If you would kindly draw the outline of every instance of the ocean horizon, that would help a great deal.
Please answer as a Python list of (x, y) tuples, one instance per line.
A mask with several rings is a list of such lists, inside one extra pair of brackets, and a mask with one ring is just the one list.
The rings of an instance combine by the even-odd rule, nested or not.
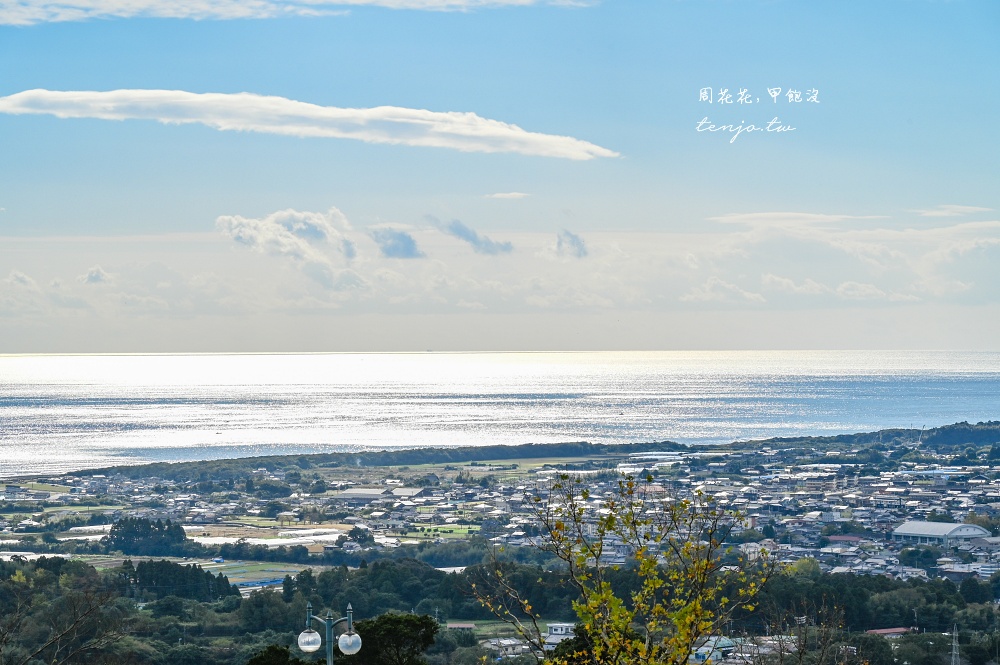
[(0, 479), (116, 465), (403, 447), (439, 447), (582, 441), (611, 444), (667, 440), (696, 445), (781, 437), (844, 434), (890, 428), (919, 428), (1000, 418), (1000, 353), (932, 351), (631, 351), (613, 352), (5, 355), (0, 359)]

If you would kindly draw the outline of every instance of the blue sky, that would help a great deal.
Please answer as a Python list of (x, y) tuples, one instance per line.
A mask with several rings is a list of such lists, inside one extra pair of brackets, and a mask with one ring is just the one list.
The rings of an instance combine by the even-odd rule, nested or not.
[[(995, 128), (1000, 99), (1000, 4), (983, 1), (880, 0), (866, 3), (767, 1), (566, 2), (431, 0), (125, 2), (22, 0), (0, 8), (0, 352), (673, 349), (678, 348), (999, 348), (1000, 296), (996, 267), (1000, 258), (1000, 143)], [(753, 102), (718, 104), (722, 88)], [(710, 87), (712, 103), (698, 99)]]

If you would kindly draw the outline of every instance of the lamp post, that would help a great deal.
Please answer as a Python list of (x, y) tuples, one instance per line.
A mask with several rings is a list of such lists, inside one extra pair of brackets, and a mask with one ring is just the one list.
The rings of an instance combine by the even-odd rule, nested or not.
[(319, 633), (312, 629), (312, 621), (319, 621), (324, 624), (326, 635), (326, 659), (327, 665), (333, 665), (333, 631), (335, 626), (342, 623), (347, 623), (347, 632), (340, 636), (337, 643), (342, 653), (349, 655), (357, 654), (361, 647), (361, 637), (353, 630), (353, 611), (351, 605), (347, 605), (347, 616), (335, 620), (332, 613), (328, 609), (327, 616), (323, 618), (313, 615), (311, 603), (308, 603), (306, 609), (306, 629), (298, 636), (298, 646), (303, 652), (310, 653), (317, 651), (323, 642)]

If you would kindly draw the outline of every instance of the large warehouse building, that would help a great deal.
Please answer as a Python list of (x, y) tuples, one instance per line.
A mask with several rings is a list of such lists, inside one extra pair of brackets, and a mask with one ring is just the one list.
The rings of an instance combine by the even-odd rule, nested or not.
[(988, 537), (992, 534), (986, 529), (980, 526), (972, 524), (967, 524), (918, 521), (908, 521), (893, 530), (892, 539), (897, 542), (912, 544), (924, 544), (942, 547), (949, 547), (961, 544), (976, 538), (983, 538)]

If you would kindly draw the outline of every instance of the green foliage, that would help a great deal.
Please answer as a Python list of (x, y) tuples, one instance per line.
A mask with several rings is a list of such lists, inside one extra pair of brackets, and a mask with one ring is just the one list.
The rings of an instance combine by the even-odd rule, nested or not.
[(438, 623), (428, 615), (387, 613), (377, 617), (356, 622), (355, 628), (362, 639), (362, 649), (358, 655), (342, 657), (340, 661), (346, 665), (422, 665), (428, 662), (423, 654), (434, 642), (439, 629)]
[(863, 633), (855, 633), (848, 636), (846, 644), (855, 648), (854, 660), (859, 664), (876, 665), (894, 665), (893, 651), (889, 641), (882, 636)]
[(577, 623), (574, 628), (574, 634), (572, 638), (563, 640), (556, 645), (552, 655), (555, 662), (567, 665), (592, 665), (594, 658), (594, 645), (589, 633), (584, 625)]
[(355, 526), (347, 533), (347, 538), (364, 546), (372, 545), (375, 541), (374, 536), (370, 529)]
[(177, 551), (178, 546), (183, 546), (188, 538), (180, 524), (175, 524), (168, 520), (164, 522), (158, 519), (154, 522), (144, 518), (127, 517), (113, 523), (108, 535), (101, 539), (102, 546), (109, 552), (119, 551), (127, 555), (159, 556), (173, 554)]
[(746, 543), (759, 542), (765, 538), (762, 532), (752, 529), (746, 529), (737, 534), (728, 538), (729, 542), (740, 544), (741, 543)]
[(257, 653), (247, 661), (246, 665), (305, 665), (307, 662), (291, 655), (289, 648), (283, 646), (271, 645), (262, 651)]
[(937, 559), (943, 556), (942, 549), (932, 546), (922, 546), (920, 547), (904, 548), (900, 553), (898, 558), (901, 565), (928, 570), (936, 566)]
[(972, 576), (962, 581), (959, 587), (959, 592), (966, 603), (987, 603), (993, 601), (993, 591), (991, 585), (986, 582), (981, 582)]
[[(644, 481), (628, 477), (600, 499), (600, 511), (593, 510), (590, 491), (581, 479), (562, 475), (547, 494), (533, 497), (542, 527), (541, 547), (552, 553), (566, 565), (566, 582), (579, 593), (572, 606), (592, 644), (592, 662), (613, 664), (686, 665), (697, 644), (740, 610), (752, 611), (762, 585), (773, 569), (766, 553), (759, 550), (751, 562), (732, 555), (723, 545), (739, 516), (718, 508), (710, 498), (698, 494), (691, 500), (666, 499), (650, 475)], [(482, 584), (474, 587), (481, 602), (540, 647), (539, 612), (505, 566), (497, 561)], [(611, 549), (616, 542), (628, 553), (628, 567), (622, 568), (618, 561), (622, 554)]]
[(195, 564), (184, 565), (164, 560), (156, 561), (151, 560), (141, 561), (135, 568), (129, 559), (125, 561), (119, 571), (121, 578), (136, 589), (163, 597), (167, 595), (203, 601), (210, 601), (233, 595), (239, 596), (239, 592), (220, 571), (217, 576)]
[(261, 516), (273, 519), (277, 517), (278, 514), (289, 510), (289, 506), (276, 500), (271, 500), (262, 507), (260, 511)]
[(255, 485), (255, 493), (259, 496), (266, 498), (282, 498), (290, 496), (292, 492), (291, 487), (284, 483), (266, 478), (256, 480)]
[(173, 616), (183, 620), (189, 618), (189, 609), (181, 597), (170, 595), (162, 598), (146, 606), (151, 612), (154, 617), (159, 618), (166, 616)]
[(269, 628), (280, 630), (293, 630), (301, 623), (301, 618), (290, 611), (290, 606), (282, 600), (281, 594), (271, 591), (256, 591), (242, 601), (239, 610), (239, 619), (241, 630), (252, 633), (260, 632)]
[(810, 557), (806, 557), (797, 560), (791, 565), (789, 570), (790, 574), (796, 577), (812, 580), (818, 579), (821, 575), (821, 571), (819, 563), (816, 559)]
[(0, 663), (9, 664), (83, 662), (115, 662), (110, 657), (114, 646), (128, 632), (134, 611), (129, 604), (118, 598), (112, 581), (101, 577), (92, 567), (75, 562), (40, 559), (41, 564), (15, 561), (0, 565)]

